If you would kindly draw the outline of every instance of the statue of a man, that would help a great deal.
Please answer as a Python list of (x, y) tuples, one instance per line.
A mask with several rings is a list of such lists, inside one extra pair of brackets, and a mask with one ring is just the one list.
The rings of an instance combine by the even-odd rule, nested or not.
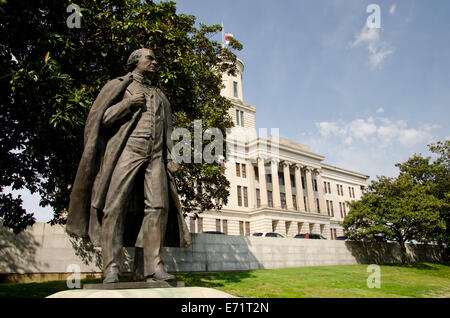
[(86, 123), (84, 137), (84, 150), (73, 186), (70, 201), (66, 230), (80, 237), (89, 237), (95, 246), (102, 246), (104, 283), (113, 283), (119, 281), (121, 252), (123, 246), (136, 246), (135, 266), (140, 265), (141, 274), (148, 280), (171, 280), (175, 277), (167, 273), (161, 256), (163, 246), (184, 247), (190, 245), (190, 236), (183, 215), (173, 174), (180, 167), (171, 160), (172, 140), (172, 114), (170, 105), (165, 95), (154, 85), (157, 63), (155, 55), (151, 49), (142, 48), (133, 52), (128, 59), (127, 66), (130, 73), (109, 82), (102, 88), (89, 113)]

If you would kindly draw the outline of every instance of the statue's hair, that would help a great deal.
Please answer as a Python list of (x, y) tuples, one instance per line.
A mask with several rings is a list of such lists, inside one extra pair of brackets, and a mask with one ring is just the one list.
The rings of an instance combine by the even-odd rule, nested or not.
[(133, 71), (137, 66), (139, 60), (142, 55), (142, 51), (146, 49), (147, 48), (141, 48), (132, 52), (129, 57), (127, 61), (127, 70), (129, 71)]

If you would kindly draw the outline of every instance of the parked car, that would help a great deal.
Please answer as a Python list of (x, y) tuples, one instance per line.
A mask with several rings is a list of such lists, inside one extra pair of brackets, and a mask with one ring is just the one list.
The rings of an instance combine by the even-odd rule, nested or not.
[(207, 234), (213, 234), (226, 235), (225, 233), (218, 231), (206, 231), (202, 233)]
[(336, 240), (342, 240), (346, 241), (349, 240), (347, 236), (338, 236), (337, 235)]
[(253, 233), (252, 236), (261, 237), (271, 237), (284, 238), (285, 236), (281, 234), (273, 232), (259, 232), (257, 233)]
[(321, 239), (325, 240), (327, 239), (320, 234), (309, 233), (305, 233), (303, 234), (298, 234), (294, 236), (294, 238), (309, 239)]

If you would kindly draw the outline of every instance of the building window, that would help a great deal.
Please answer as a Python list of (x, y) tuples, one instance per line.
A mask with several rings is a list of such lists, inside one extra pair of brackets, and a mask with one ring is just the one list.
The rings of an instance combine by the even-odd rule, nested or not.
[(266, 183), (271, 184), (272, 182), (272, 176), (269, 172), (269, 174), (266, 174)]
[(334, 217), (334, 212), (333, 201), (330, 200), (331, 216)]
[(238, 202), (238, 206), (242, 206), (242, 188), (241, 186), (237, 186), (237, 192)]
[(293, 205), (294, 209), (297, 210), (298, 210), (297, 206), (297, 202), (296, 195), (292, 195)]
[(337, 194), (340, 195), (340, 189), (338, 184), (336, 184), (337, 188)]
[(316, 191), (317, 193), (318, 189), (317, 184), (317, 180), (315, 179), (313, 179), (314, 191)]
[(305, 181), (304, 176), (301, 176), (302, 188), (305, 189)]
[(333, 235), (333, 229), (330, 229), (330, 236), (333, 241), (335, 239)]
[(324, 182), (324, 193), (327, 193), (327, 182)]
[(326, 200), (326, 203), (328, 216), (332, 216), (331, 215), (329, 204), (329, 200)]
[(352, 197), (355, 198), (354, 188), (352, 186)]
[(317, 208), (318, 213), (320, 213), (320, 207), (319, 200), (320, 199), (316, 198), (316, 202)]
[(239, 227), (240, 235), (244, 235), (244, 221), (239, 221)]
[(272, 195), (272, 191), (267, 191), (268, 201), (268, 205), (269, 207), (273, 207)]
[(295, 175), (290, 175), (290, 180), (292, 189), (293, 188), (295, 188)]
[(220, 219), (216, 219), (216, 231), (220, 232), (221, 230), (221, 224)]
[(197, 218), (197, 228), (199, 233), (203, 232), (203, 218)]
[(284, 174), (282, 173), (278, 173), (278, 175), (279, 185), (283, 186), (285, 185), (284, 178)]
[(194, 217), (190, 217), (190, 231), (191, 233), (195, 233), (195, 219)]
[(343, 190), (343, 186), (341, 184), (340, 186), (340, 190), (341, 196), (344, 196)]
[(242, 164), (242, 178), (246, 178), (246, 164)]
[(281, 208), (286, 209), (286, 198), (285, 193), (280, 193)]
[(250, 222), (245, 222), (245, 228), (246, 232), (245, 235), (249, 236), (250, 234)]
[(343, 209), (344, 217), (345, 218), (347, 214), (346, 213), (346, 204), (345, 203), (341, 204), (343, 205)]
[(303, 198), (304, 202), (305, 210), (309, 210), (307, 207), (307, 199), (305, 195)]
[(348, 189), (349, 193), (349, 197), (352, 197), (351, 188), (349, 185)]
[(236, 109), (236, 126), (239, 126), (244, 127), (244, 112)]
[(343, 216), (343, 211), (342, 204), (340, 201), (339, 204), (341, 218), (345, 218)]
[(228, 234), (228, 224), (227, 220), (223, 220), (222, 223), (223, 227), (223, 231), (221, 232), (225, 232), (223, 233)]
[(240, 177), (240, 163), (236, 163), (236, 176), (239, 177)]
[(290, 231), (291, 221), (285, 221), (285, 229), (286, 237)]
[(272, 220), (272, 232), (276, 232), (277, 227), (278, 223), (278, 220)]
[(302, 229), (303, 223), (302, 222), (298, 222), (297, 225), (297, 233), (300, 234)]
[(243, 193), (244, 203), (244, 207), (248, 207), (248, 189), (247, 187), (243, 187)]
[(238, 95), (238, 83), (235, 81), (233, 81), (233, 87), (234, 97), (236, 97), (237, 99)]
[(255, 180), (259, 182), (259, 172), (258, 167), (254, 167)]
[(332, 194), (331, 193), (330, 182), (326, 183), (328, 184), (328, 193)]
[(256, 205), (258, 209), (261, 205), (260, 190), (261, 189), (256, 189)]

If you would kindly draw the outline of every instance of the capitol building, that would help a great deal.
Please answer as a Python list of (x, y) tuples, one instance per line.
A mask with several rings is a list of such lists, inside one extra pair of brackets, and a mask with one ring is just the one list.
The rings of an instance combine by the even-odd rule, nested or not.
[(230, 194), (227, 204), (219, 211), (205, 211), (196, 218), (192, 215), (187, 216), (187, 222), (190, 232), (219, 231), (229, 235), (251, 235), (256, 232), (275, 232), (291, 237), (301, 233), (314, 233), (321, 234), (329, 240), (343, 235), (342, 223), (349, 211), (347, 201), (360, 200), (369, 176), (356, 172), (324, 164), (324, 156), (310, 152), (310, 147), (279, 137), (279, 129), (255, 129), (255, 107), (243, 101), (242, 78), (244, 64), (238, 59), (236, 76), (223, 74), (223, 82), (225, 86), (220, 93), (232, 102), (229, 113), (236, 125), (227, 132), (227, 150), (225, 164), (225, 174), (230, 183)]

